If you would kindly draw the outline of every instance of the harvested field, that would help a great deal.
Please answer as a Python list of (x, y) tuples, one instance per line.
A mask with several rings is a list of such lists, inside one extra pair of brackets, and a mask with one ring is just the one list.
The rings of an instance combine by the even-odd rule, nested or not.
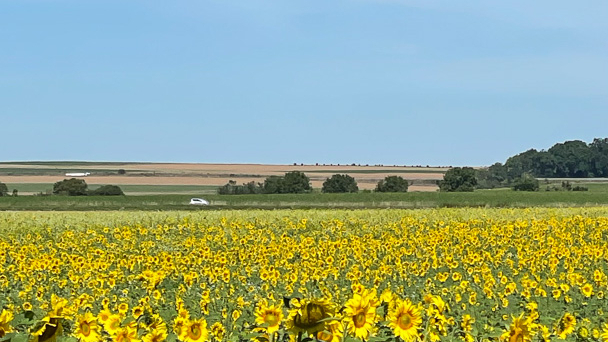
[[(320, 188), (326, 179), (337, 173), (349, 174), (357, 180), (360, 189), (374, 189), (378, 181), (388, 176), (396, 175), (411, 181), (411, 191), (433, 191), (437, 189), (435, 182), (441, 179), (447, 168), (438, 168), (391, 166), (299, 165), (226, 164), (131, 163), (41, 162), (37, 163), (33, 162), (15, 163), (0, 163), (0, 181), (6, 183), (52, 183), (65, 179), (66, 172), (91, 172), (91, 176), (86, 177), (86, 182), (91, 185), (113, 184), (118, 185), (196, 185), (219, 186), (226, 184), (231, 179), (240, 184), (253, 181), (262, 183), (267, 176), (280, 175), (290, 171), (301, 171), (308, 175), (314, 188)], [(119, 170), (124, 170), (124, 174), (119, 174)]]

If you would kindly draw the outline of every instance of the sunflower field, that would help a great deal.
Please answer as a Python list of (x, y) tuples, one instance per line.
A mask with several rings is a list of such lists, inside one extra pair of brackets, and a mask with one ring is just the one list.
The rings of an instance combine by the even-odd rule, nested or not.
[(251, 341), (255, 342), (458, 341), (608, 341), (608, 208), (526, 209), (338, 210), (223, 211), (187, 212), (80, 212), (76, 213), (14, 212), (0, 213), (0, 342), (55, 341), (158, 342)]

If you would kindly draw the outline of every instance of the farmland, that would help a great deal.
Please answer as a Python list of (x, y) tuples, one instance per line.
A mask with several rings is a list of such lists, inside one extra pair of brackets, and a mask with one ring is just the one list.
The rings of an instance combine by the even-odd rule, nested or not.
[(93, 341), (232, 341), (252, 339), (256, 341), (303, 341), (308, 338), (329, 342), (352, 341), (422, 340), (426, 341), (571, 340), (599, 341), (608, 338), (606, 303), (608, 208), (470, 209), (414, 210), (255, 210), (184, 212), (84, 212), (80, 213), (8, 212), (0, 213), (0, 331), (4, 339), (46, 341), (58, 339)]
[(109, 184), (113, 184), (124, 187), (128, 195), (178, 193), (192, 193), (192, 189), (203, 187), (217, 187), (225, 184), (230, 180), (234, 180), (239, 184), (247, 182), (263, 182), (266, 177), (281, 175), (290, 171), (300, 171), (309, 175), (313, 187), (320, 188), (323, 182), (332, 175), (338, 173), (350, 174), (356, 179), (361, 189), (373, 189), (378, 181), (389, 175), (401, 176), (412, 182), (411, 191), (433, 191), (437, 189), (435, 182), (441, 179), (448, 168), (391, 166), (316, 165), (273, 165), (251, 164), (182, 164), (160, 163), (72, 162), (0, 162), (0, 181), (11, 185), (10, 189), (16, 189), (23, 194), (31, 194), (52, 189), (52, 184), (65, 178), (65, 172), (91, 172), (90, 176), (85, 179), (92, 187)]

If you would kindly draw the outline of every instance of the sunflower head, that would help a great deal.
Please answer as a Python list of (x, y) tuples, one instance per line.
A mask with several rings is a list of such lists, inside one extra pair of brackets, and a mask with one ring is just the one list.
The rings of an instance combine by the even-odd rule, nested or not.
[(351, 299), (347, 301), (344, 312), (347, 323), (348, 332), (352, 335), (360, 339), (367, 339), (371, 332), (375, 322), (377, 308), (379, 303), (375, 296), (375, 292), (363, 290), (361, 294), (355, 293)]
[(422, 323), (422, 308), (418, 305), (413, 305), (409, 299), (403, 301), (399, 300), (395, 308), (389, 313), (389, 325), (393, 330), (395, 335), (398, 336), (406, 342), (415, 341), (418, 335), (418, 329)]
[(292, 300), (290, 303), (290, 309), (287, 321), (287, 328), (293, 332), (302, 332), (304, 331), (310, 334), (316, 332), (325, 330), (325, 323), (323, 320), (334, 316), (335, 310), (334, 306), (328, 300), (322, 299), (305, 300)]
[(283, 314), (280, 305), (276, 305), (269, 306), (266, 301), (262, 301), (256, 309), (255, 314), (255, 323), (258, 325), (264, 325), (266, 332), (270, 334), (276, 332), (279, 328), (280, 324), (283, 319)]
[(87, 312), (82, 316), (78, 316), (76, 320), (76, 330), (75, 334), (77, 338), (81, 341), (86, 342), (94, 342), (98, 341), (100, 337), (96, 318), (89, 312)]
[(189, 322), (181, 329), (180, 336), (180, 340), (187, 342), (203, 342), (207, 341), (209, 336), (209, 332), (207, 328), (207, 324), (206, 319), (202, 318), (198, 320), (193, 320)]
[(524, 318), (523, 312), (519, 317), (513, 317), (512, 323), (509, 327), (509, 330), (503, 333), (500, 338), (501, 341), (516, 342), (527, 342), (531, 341), (532, 337), (535, 333), (536, 325), (532, 322), (530, 318)]

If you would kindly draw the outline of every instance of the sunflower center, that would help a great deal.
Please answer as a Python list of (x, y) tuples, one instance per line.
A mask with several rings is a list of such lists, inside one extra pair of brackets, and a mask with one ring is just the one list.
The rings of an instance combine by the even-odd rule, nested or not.
[(321, 331), (317, 333), (317, 339), (321, 341), (329, 342), (330, 341), (333, 339), (333, 335), (331, 333), (323, 331)]
[(510, 337), (509, 342), (523, 342), (524, 340), (523, 336), (522, 331), (520, 328), (516, 328), (512, 336)]
[(355, 327), (360, 328), (364, 326), (366, 322), (366, 316), (364, 312), (361, 312), (359, 313), (353, 317), (353, 320)]
[(113, 330), (117, 330), (119, 326), (120, 322), (117, 320), (112, 320), (109, 326), (110, 329)]
[(273, 313), (269, 313), (266, 315), (265, 322), (271, 327), (276, 326), (278, 322), (277, 316)]
[(412, 327), (413, 323), (412, 322), (411, 316), (409, 314), (405, 313), (406, 314), (403, 314), (399, 317), (398, 324), (401, 329), (406, 330)]
[(201, 338), (202, 333), (200, 328), (198, 324), (194, 324), (190, 327), (189, 332), (189, 337), (193, 339), (193, 340), (197, 340)]
[(87, 337), (89, 336), (91, 332), (89, 324), (85, 322), (83, 322), (82, 324), (81, 322), (80, 328), (83, 335)]

